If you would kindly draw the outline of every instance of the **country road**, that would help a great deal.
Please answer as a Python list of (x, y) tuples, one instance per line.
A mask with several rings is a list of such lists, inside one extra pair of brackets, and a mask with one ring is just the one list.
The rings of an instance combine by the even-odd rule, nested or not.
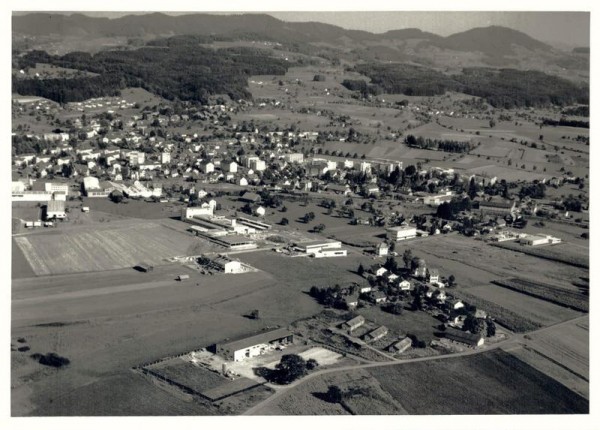
[(584, 315), (579, 317), (547, 326), (531, 332), (511, 335), (511, 337), (480, 349), (471, 349), (466, 351), (438, 356), (424, 357), (386, 362), (373, 362), (365, 364), (359, 364), (321, 370), (310, 374), (288, 385), (279, 387), (269, 385), (277, 390), (273, 395), (244, 412), (242, 415), (261, 415), (261, 411), (291, 389), (302, 384), (311, 379), (327, 374), (352, 370), (357, 369), (363, 369), (388, 366), (400, 365), (425, 361), (442, 360), (473, 355), (482, 353), (496, 349), (500, 347), (510, 345), (515, 346), (523, 340), (525, 336), (543, 332), (547, 330), (578, 321), (588, 317), (588, 315)]

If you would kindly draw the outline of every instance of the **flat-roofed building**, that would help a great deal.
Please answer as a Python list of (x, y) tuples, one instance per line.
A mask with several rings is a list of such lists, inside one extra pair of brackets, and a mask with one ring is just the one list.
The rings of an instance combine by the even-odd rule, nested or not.
[(341, 248), (341, 241), (323, 239), (325, 240), (317, 240), (305, 242), (297, 243), (296, 242), (295, 247), (298, 251), (307, 253), (308, 254), (313, 254), (323, 250), (336, 249)]
[(302, 163), (304, 159), (304, 155), (301, 153), (289, 153), (291, 154), (286, 154), (284, 157), (285, 160), (291, 163)]
[(387, 229), (386, 228), (388, 239), (394, 241), (400, 241), (409, 239), (417, 237), (417, 231), (416, 227), (406, 226), (397, 226), (395, 227), (391, 227)]

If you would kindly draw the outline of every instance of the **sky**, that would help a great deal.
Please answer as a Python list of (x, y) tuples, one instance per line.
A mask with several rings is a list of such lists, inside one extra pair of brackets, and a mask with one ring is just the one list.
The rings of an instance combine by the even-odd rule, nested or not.
[[(590, 14), (586, 12), (510, 12), (504, 11), (462, 12), (446, 11), (440, 12), (430, 11), (424, 12), (406, 11), (376, 12), (372, 11), (354, 12), (337, 11), (333, 12), (287, 12), (263, 12), (285, 21), (316, 21), (336, 25), (344, 28), (363, 30), (376, 33), (405, 28), (416, 28), (444, 36), (474, 28), (493, 25), (501, 25), (521, 31), (539, 40), (561, 46), (590, 46)], [(145, 12), (87, 12), (81, 12), (87, 15), (114, 18), (128, 14)], [(180, 14), (185, 12), (162, 12), (169, 14)]]

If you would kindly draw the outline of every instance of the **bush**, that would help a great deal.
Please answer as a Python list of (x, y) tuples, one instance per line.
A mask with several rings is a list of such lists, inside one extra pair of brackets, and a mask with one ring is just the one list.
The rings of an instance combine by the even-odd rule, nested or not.
[(32, 357), (39, 357), (39, 363), (47, 366), (59, 368), (70, 364), (70, 360), (66, 357), (62, 357), (55, 353), (48, 353), (44, 355), (38, 354), (33, 354)]

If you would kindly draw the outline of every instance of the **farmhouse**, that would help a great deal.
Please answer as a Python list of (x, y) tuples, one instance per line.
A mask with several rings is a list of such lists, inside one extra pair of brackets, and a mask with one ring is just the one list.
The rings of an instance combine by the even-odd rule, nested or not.
[(286, 345), (293, 342), (293, 334), (286, 329), (282, 328), (224, 343), (214, 344), (215, 353), (228, 360), (235, 361), (241, 361), (245, 359), (261, 355), (281, 345)]
[(360, 315), (347, 321), (342, 324), (341, 327), (346, 330), (351, 331), (361, 326), (365, 323), (365, 318)]
[(411, 283), (407, 280), (403, 280), (399, 282), (398, 287), (403, 291), (407, 291), (411, 289), (412, 287)]
[(309, 254), (315, 254), (319, 252), (324, 250), (337, 249), (341, 248), (341, 242), (333, 240), (316, 240), (307, 242), (297, 243), (294, 245), (297, 250), (304, 253)]
[(438, 283), (439, 281), (439, 271), (436, 269), (432, 269), (434, 268), (430, 269), (427, 269), (428, 281), (430, 283)]
[(358, 295), (354, 294), (354, 295), (347, 296), (345, 299), (346, 307), (347, 305), (348, 309), (353, 309), (357, 307), (359, 302)]
[(401, 353), (405, 351), (412, 346), (412, 341), (409, 337), (405, 337), (405, 338), (391, 345), (388, 349), (389, 352), (396, 353)]
[(383, 243), (378, 244), (376, 248), (376, 254), (379, 256), (387, 256), (389, 251), (389, 247), (386, 242), (381, 242)]
[(371, 294), (371, 300), (376, 304), (378, 304), (383, 303), (387, 301), (387, 295), (381, 291), (375, 291), (375, 292)]
[(389, 240), (395, 241), (399, 241), (414, 238), (418, 235), (415, 227), (405, 226), (397, 226), (395, 227), (391, 227), (387, 229), (387, 235)]
[(445, 337), (448, 339), (468, 345), (474, 347), (483, 345), (485, 341), (483, 334), (475, 334), (468, 332), (448, 327), (444, 333)]
[(50, 200), (46, 206), (45, 215), (45, 220), (58, 219), (62, 219), (66, 218), (65, 206), (65, 202), (61, 200)]
[(388, 331), (387, 327), (383, 326), (381, 326), (376, 329), (375, 329), (368, 333), (364, 336), (364, 340), (368, 342), (372, 342), (382, 338), (387, 335)]

